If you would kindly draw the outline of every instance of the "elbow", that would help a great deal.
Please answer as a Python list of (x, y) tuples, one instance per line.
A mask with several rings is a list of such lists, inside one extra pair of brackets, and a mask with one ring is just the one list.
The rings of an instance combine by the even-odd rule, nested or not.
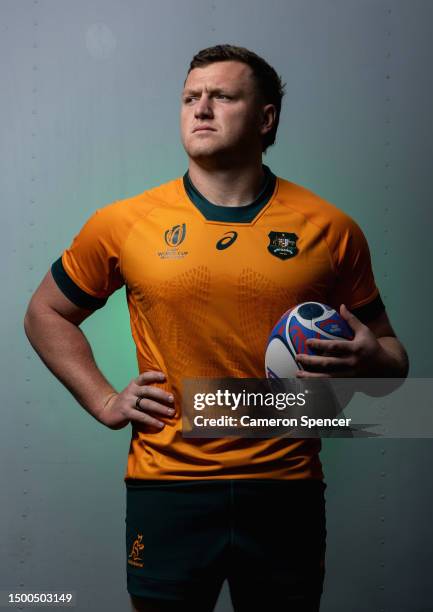
[(31, 319), (31, 315), (30, 306), (29, 306), (26, 311), (23, 321), (23, 325), (25, 333), (28, 339), (30, 340)]
[(29, 326), (30, 316), (30, 302), (29, 305), (28, 305), (24, 316), (23, 323), (24, 330), (27, 332)]
[(35, 306), (32, 299), (28, 305), (24, 316), (23, 323), (24, 330), (27, 337), (30, 341), (32, 327), (35, 321), (36, 312), (35, 311)]
[(407, 352), (405, 348), (403, 347), (402, 369), (403, 373), (402, 374), (402, 378), (407, 378), (409, 373), (410, 366), (409, 357)]

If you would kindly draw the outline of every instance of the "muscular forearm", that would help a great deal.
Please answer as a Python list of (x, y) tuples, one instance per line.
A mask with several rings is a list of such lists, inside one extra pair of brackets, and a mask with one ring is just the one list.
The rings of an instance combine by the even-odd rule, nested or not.
[(104, 404), (116, 391), (103, 375), (97, 366), (90, 346), (81, 329), (54, 311), (44, 311), (46, 312), (27, 313), (24, 324), (27, 337), (35, 350), (46, 365), (51, 371), (68, 389), (82, 406), (93, 416), (98, 420), (98, 415)]
[(408, 356), (403, 346), (396, 337), (388, 336), (377, 338), (382, 350), (379, 357), (377, 367), (376, 365), (377, 373), (376, 375), (384, 378), (404, 378), (407, 376), (409, 367)]

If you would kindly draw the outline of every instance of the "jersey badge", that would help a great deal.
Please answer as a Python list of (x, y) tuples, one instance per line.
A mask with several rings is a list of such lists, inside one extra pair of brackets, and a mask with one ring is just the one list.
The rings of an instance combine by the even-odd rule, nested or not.
[(299, 237), (294, 233), (272, 231), (268, 234), (270, 241), (268, 247), (268, 251), (273, 255), (283, 260), (285, 260), (295, 256), (299, 252), (296, 243)]

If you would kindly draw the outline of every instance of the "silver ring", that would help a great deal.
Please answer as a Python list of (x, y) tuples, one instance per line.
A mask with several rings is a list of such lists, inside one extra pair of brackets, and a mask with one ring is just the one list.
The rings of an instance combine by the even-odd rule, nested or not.
[(138, 396), (135, 403), (136, 409), (140, 410), (141, 412), (142, 410), (140, 406), (140, 403), (141, 399), (142, 399), (146, 396)]

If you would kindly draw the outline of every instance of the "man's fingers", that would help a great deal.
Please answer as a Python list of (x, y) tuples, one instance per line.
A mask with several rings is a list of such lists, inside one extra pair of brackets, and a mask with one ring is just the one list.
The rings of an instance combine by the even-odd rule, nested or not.
[(296, 360), (307, 370), (313, 372), (325, 372), (348, 368), (352, 365), (348, 359), (344, 359), (332, 357), (307, 355), (305, 354), (297, 355)]
[(351, 354), (353, 351), (353, 344), (348, 341), (321, 340), (317, 339), (307, 339), (307, 346), (312, 349), (319, 355), (327, 355), (342, 356)]
[(325, 373), (321, 372), (321, 373), (305, 371), (304, 370), (300, 370), (296, 373), (296, 377), (300, 379), (311, 378), (331, 378), (331, 376), (329, 373)]
[(131, 390), (132, 390), (133, 394), (139, 397), (149, 398), (157, 401), (165, 403), (170, 406), (174, 403), (174, 398), (171, 393), (157, 387), (153, 386), (144, 386), (134, 385)]
[(140, 373), (139, 376), (132, 380), (129, 386), (129, 392), (132, 394), (128, 401), (127, 411), (129, 420), (146, 425), (161, 429), (165, 426), (164, 422), (160, 421), (152, 415), (160, 415), (164, 417), (171, 417), (175, 415), (174, 405), (174, 399), (173, 394), (153, 385), (156, 383), (162, 383), (166, 381), (166, 377), (163, 372), (151, 370)]
[(158, 429), (162, 429), (166, 424), (162, 422), (149, 415), (148, 413), (138, 410), (134, 409), (130, 420), (136, 423), (139, 423), (146, 426), (150, 426), (154, 427)]
[(141, 412), (148, 412), (148, 411), (159, 414), (163, 416), (173, 416), (175, 411), (173, 407), (166, 406), (147, 397), (142, 397), (138, 402), (138, 398), (134, 398), (134, 410), (138, 410)]
[(364, 325), (346, 306), (345, 304), (340, 304), (340, 314), (344, 320), (345, 319), (349, 326), (355, 334), (362, 329), (363, 329)]
[(134, 379), (134, 381), (138, 386), (146, 385), (150, 383), (156, 382), (160, 383), (166, 380), (165, 374), (160, 371), (145, 371), (147, 372), (142, 372), (139, 376)]
[(300, 370), (296, 373), (296, 377), (300, 379), (315, 378), (352, 378), (356, 375), (353, 369), (347, 369), (349, 370), (335, 371), (327, 373), (323, 372), (312, 372), (304, 370)]
[(160, 416), (168, 418), (174, 416), (174, 409), (163, 405), (148, 398), (138, 396), (133, 396), (130, 400), (127, 412), (128, 417), (130, 420), (143, 425), (155, 427), (158, 429), (162, 429), (166, 423), (157, 419), (154, 415)]

